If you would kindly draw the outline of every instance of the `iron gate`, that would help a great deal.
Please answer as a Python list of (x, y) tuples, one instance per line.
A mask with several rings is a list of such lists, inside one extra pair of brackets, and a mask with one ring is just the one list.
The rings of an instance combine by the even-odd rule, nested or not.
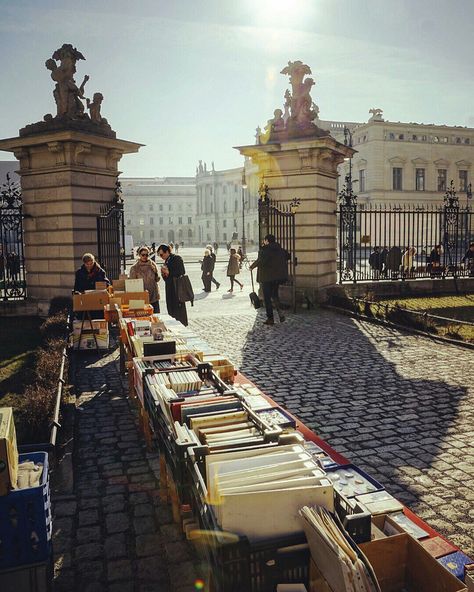
[(101, 266), (106, 270), (107, 276), (111, 279), (118, 279), (120, 274), (125, 272), (126, 264), (124, 215), (122, 193), (120, 182), (117, 180), (115, 191), (115, 198), (111, 203), (101, 206), (101, 210), (99, 216), (97, 216), (97, 232), (98, 260)]
[(26, 299), (26, 278), (23, 235), (23, 206), (21, 189), (19, 185), (12, 182), (9, 173), (6, 177), (7, 181), (2, 186), (0, 193), (0, 296), (3, 301)]
[(296, 248), (295, 215), (300, 202), (297, 198), (286, 204), (272, 201), (268, 193), (268, 186), (262, 182), (259, 191), (260, 197), (258, 205), (259, 223), (259, 244), (261, 245), (265, 236), (270, 233), (275, 236), (278, 243), (291, 255), (288, 264), (288, 283), (291, 287), (291, 294), (293, 311), (296, 312), (296, 280), (295, 276), (297, 263)]
[(357, 196), (353, 193), (351, 179), (346, 175), (345, 183), (339, 195), (338, 226), (338, 283), (383, 280), (403, 280), (421, 278), (465, 277), (474, 274), (470, 261), (465, 256), (470, 244), (474, 242), (474, 215), (469, 204), (470, 192), (465, 206), (461, 206), (452, 181), (450, 187), (444, 194), (444, 205), (357, 205)]

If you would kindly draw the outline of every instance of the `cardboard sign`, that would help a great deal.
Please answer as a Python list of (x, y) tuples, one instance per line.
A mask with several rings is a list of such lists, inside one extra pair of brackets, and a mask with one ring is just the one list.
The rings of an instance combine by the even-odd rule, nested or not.
[(99, 310), (103, 311), (105, 305), (109, 303), (110, 297), (108, 291), (90, 291), (83, 294), (73, 294), (73, 311), (92, 311)]

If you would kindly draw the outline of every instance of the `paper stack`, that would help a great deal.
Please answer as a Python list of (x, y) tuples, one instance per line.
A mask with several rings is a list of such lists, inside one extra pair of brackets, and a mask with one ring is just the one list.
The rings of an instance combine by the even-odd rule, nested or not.
[(337, 524), (332, 516), (325, 508), (304, 506), (299, 513), (302, 518), (313, 561), (326, 580), (333, 592), (380, 592), (380, 588), (371, 566), (362, 553)]
[(244, 449), (236, 451), (210, 454), (206, 458), (207, 485), (209, 500), (213, 507), (217, 523), (224, 530), (246, 536), (252, 541), (293, 534), (303, 531), (297, 512), (304, 504), (317, 504), (333, 510), (333, 487), (320, 467), (301, 444)]

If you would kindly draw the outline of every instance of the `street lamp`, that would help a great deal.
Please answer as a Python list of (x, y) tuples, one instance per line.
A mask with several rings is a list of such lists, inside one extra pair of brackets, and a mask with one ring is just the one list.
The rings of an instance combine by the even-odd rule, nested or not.
[(245, 168), (244, 166), (242, 173), (241, 185), (242, 189), (242, 195), (241, 193), (242, 201), (242, 249), (243, 257), (246, 258), (246, 247), (245, 224), (245, 190), (247, 187), (245, 172)]

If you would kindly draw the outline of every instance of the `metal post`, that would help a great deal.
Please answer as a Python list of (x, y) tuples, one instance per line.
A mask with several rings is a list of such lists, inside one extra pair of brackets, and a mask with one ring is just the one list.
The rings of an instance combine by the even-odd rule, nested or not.
[(246, 178), (245, 173), (245, 165), (242, 174), (242, 203), (242, 249), (243, 257), (246, 258), (246, 246), (245, 225), (245, 190), (247, 186)]

